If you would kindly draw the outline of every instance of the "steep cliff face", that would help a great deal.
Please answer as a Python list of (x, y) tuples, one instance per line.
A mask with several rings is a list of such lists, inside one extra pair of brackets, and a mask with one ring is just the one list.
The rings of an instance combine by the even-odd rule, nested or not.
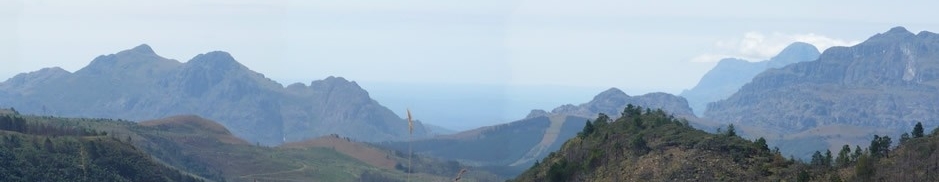
[[(896, 27), (887, 32), (875, 35), (863, 43), (850, 47), (834, 47), (827, 50), (815, 61), (798, 63), (779, 69), (772, 69), (760, 74), (728, 99), (710, 104), (705, 116), (714, 121), (739, 124), (776, 134), (790, 134), (812, 131), (818, 135), (845, 132), (834, 129), (830, 126), (848, 126), (905, 131), (916, 122), (921, 122), (930, 127), (937, 126), (936, 118), (939, 118), (939, 103), (935, 102), (939, 97), (939, 39), (939, 35), (929, 32), (912, 33), (901, 27)], [(841, 145), (852, 139), (829, 139), (831, 145)], [(816, 130), (820, 128), (830, 128), (823, 130)]]
[[(239, 63), (228, 52), (216, 51), (198, 55), (184, 63), (158, 56), (148, 45), (141, 45), (132, 49), (97, 57), (87, 66), (73, 73), (57, 68), (48, 68), (34, 72), (21, 74), (0, 84), (0, 104), (14, 107), (25, 113), (31, 113), (70, 116), (115, 118), (142, 120), (184, 114), (194, 114), (218, 121), (230, 129), (234, 134), (252, 141), (271, 145), (331, 134), (338, 134), (362, 141), (381, 141), (407, 139), (408, 135), (407, 122), (370, 98), (367, 92), (356, 84), (338, 76), (312, 82), (309, 86), (297, 83), (286, 88)], [(416, 122), (414, 137), (422, 137), (427, 134), (420, 122)]]
[[(292, 137), (301, 136), (311, 136), (309, 130), (313, 133), (333, 133), (358, 139), (370, 139), (368, 141), (385, 141), (389, 139), (400, 140), (409, 138), (408, 134), (409, 130), (407, 122), (401, 119), (389, 119), (391, 118), (400, 118), (390, 110), (371, 98), (368, 92), (360, 87), (356, 82), (347, 80), (341, 77), (329, 77), (323, 80), (313, 81), (308, 87), (298, 88), (290, 94), (297, 100), (285, 100), (284, 102), (297, 105), (301, 107), (286, 108), (282, 110), (285, 116), (293, 118), (309, 118), (308, 122), (295, 122), (285, 123), (288, 140)], [(422, 138), (429, 135), (428, 131), (420, 121), (414, 121), (413, 138)], [(353, 121), (351, 122), (335, 122), (337, 121)]]
[(680, 96), (685, 97), (697, 116), (702, 116), (708, 103), (714, 102), (727, 98), (740, 89), (745, 84), (749, 82), (758, 74), (769, 69), (780, 68), (787, 65), (800, 62), (811, 61), (817, 59), (820, 54), (816, 47), (810, 44), (800, 42), (796, 42), (789, 45), (777, 55), (768, 60), (757, 62), (750, 62), (746, 60), (731, 58), (727, 58), (722, 60), (711, 70), (704, 75), (696, 86), (691, 89), (683, 91)]

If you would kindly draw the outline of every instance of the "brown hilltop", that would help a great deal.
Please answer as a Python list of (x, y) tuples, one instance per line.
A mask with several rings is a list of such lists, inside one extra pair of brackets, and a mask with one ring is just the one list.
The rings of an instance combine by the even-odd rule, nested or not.
[(251, 144), (244, 140), (234, 136), (232, 134), (229, 130), (222, 125), (214, 121), (210, 120), (194, 115), (181, 115), (177, 116), (173, 116), (161, 119), (140, 122), (140, 125), (144, 126), (158, 128), (156, 129), (182, 134), (191, 134), (209, 136), (223, 143), (232, 144)]

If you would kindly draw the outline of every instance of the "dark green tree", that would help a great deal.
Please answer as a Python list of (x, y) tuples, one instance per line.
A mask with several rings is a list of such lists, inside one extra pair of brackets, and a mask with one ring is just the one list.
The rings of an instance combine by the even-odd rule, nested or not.
[(640, 106), (636, 106), (632, 104), (627, 104), (627, 106), (622, 114), (623, 117), (637, 117), (641, 115), (642, 111), (642, 107)]
[(650, 149), (650, 148), (647, 144), (647, 143), (642, 134), (639, 134), (634, 137), (630, 142), (631, 146), (634, 151), (640, 155), (643, 155), (647, 153)]
[(824, 157), (823, 165), (826, 167), (830, 167), (832, 163), (833, 159), (832, 154), (830, 150), (827, 150)]
[(901, 134), (899, 141), (901, 145), (902, 144), (906, 142), (906, 141), (910, 139), (910, 137), (909, 133), (905, 133)]
[(737, 136), (734, 125), (732, 124), (730, 124), (730, 126), (729, 124), (726, 132), (726, 135), (732, 137)]
[(548, 173), (547, 173), (549, 181), (559, 181), (557, 182), (565, 181), (569, 181), (570, 174), (574, 172), (573, 165), (569, 164), (566, 160), (561, 160), (558, 162), (556, 162), (552, 164), (549, 168)]
[(824, 158), (820, 151), (815, 151), (815, 152), (812, 156), (810, 163), (813, 167), (822, 167), (824, 164), (825, 159)]
[(892, 142), (889, 136), (884, 136), (882, 137), (874, 134), (874, 138), (871, 142), (869, 149), (871, 157), (876, 158), (878, 158), (887, 157), (889, 153), (889, 148)]
[(841, 150), (840, 150), (836, 159), (835, 158), (836, 167), (844, 167), (848, 165), (851, 161), (850, 157), (851, 149), (849, 145), (844, 145)]
[(581, 133), (580, 134), (581, 137), (585, 137), (590, 135), (594, 130), (594, 127), (592, 123), (588, 120), (585, 125)]
[(644, 129), (644, 127), (640, 118), (637, 117), (632, 119), (634, 120), (632, 121), (633, 125), (634, 128), (639, 130)]
[(921, 123), (922, 122), (917, 122), (917, 123), (914, 127), (913, 131), (912, 132), (912, 138), (919, 138), (924, 136), (924, 129)]
[(835, 174), (830, 174), (829, 179), (830, 182), (843, 182), (843, 181), (837, 173)]
[(607, 115), (603, 113), (599, 113), (598, 116), (598, 118), (594, 121), (596, 126), (597, 125), (600, 126), (609, 123), (611, 119)]
[(862, 154), (858, 159), (857, 165), (855, 167), (855, 174), (859, 181), (870, 181), (873, 176), (874, 176), (875, 170), (874, 162), (871, 156), (865, 155)]
[(858, 144), (856, 147), (853, 154), (851, 156), (851, 161), (855, 161), (854, 162), (858, 161), (859, 158), (862, 154), (863, 156), (863, 151)]
[(761, 149), (766, 150), (768, 151), (769, 149), (765, 139), (762, 136), (755, 141), (755, 144)]
[(806, 170), (802, 170), (798, 173), (797, 177), (797, 181), (800, 182), (807, 182), (811, 180), (811, 176), (809, 174)]

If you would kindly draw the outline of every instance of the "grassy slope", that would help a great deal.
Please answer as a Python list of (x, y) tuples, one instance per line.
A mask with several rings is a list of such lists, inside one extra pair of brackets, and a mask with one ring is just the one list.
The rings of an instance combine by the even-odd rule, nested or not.
[(373, 166), (388, 169), (395, 169), (396, 161), (390, 158), (389, 151), (354, 142), (347, 138), (342, 138), (337, 135), (331, 135), (303, 141), (289, 143), (279, 146), (279, 148), (292, 149), (321, 148), (328, 148), (332, 149)]
[[(336, 135), (332, 135), (303, 141), (284, 144), (278, 147), (282, 149), (308, 149), (322, 148), (331, 149), (355, 159), (376, 167), (382, 170), (405, 171), (409, 162), (406, 153), (394, 150), (382, 148), (371, 144), (358, 142)], [(410, 162), (415, 166), (411, 169), (419, 174), (416, 176), (423, 176), (422, 179), (432, 181), (447, 181), (451, 179), (442, 177), (453, 177), (463, 169), (467, 170), (461, 181), (501, 181), (505, 179), (485, 170), (473, 167), (463, 165), (454, 161), (446, 161), (422, 156), (414, 155)], [(401, 175), (400, 177), (407, 178), (407, 176)]]
[[(78, 127), (73, 127), (77, 122), (43, 118), (15, 116), (8, 113), (0, 116), (0, 136), (4, 140), (0, 140), (0, 181), (203, 181), (200, 177), (193, 176), (164, 165), (128, 142), (100, 132)], [(9, 120), (18, 120), (23, 121), (25, 127), (10, 127)], [(99, 120), (92, 120), (88, 122), (99, 122)]]
[[(229, 131), (217, 123), (195, 116), (179, 116), (139, 123), (101, 119), (22, 116), (34, 122), (93, 129), (109, 133), (108, 137), (116, 138), (132, 144), (153, 157), (157, 161), (208, 179), (214, 181), (311, 181), (356, 181), (360, 179), (378, 181), (402, 181), (407, 178), (405, 171), (388, 168), (388, 161), (382, 161), (378, 164), (346, 149), (328, 145), (284, 147), (268, 147), (251, 144), (231, 135)], [(425, 181), (445, 181), (455, 176), (461, 165), (455, 162), (455, 170), (430, 172), (432, 168), (451, 164), (446, 162), (427, 158), (415, 157), (416, 174), (411, 177)], [(469, 181), (484, 180), (500, 180), (493, 175), (483, 171), (470, 170), (465, 179)], [(348, 147), (378, 151), (382, 150), (368, 144), (351, 141), (342, 145)], [(399, 163), (407, 155), (383, 150), (394, 162)], [(421, 165), (428, 169), (421, 170)]]

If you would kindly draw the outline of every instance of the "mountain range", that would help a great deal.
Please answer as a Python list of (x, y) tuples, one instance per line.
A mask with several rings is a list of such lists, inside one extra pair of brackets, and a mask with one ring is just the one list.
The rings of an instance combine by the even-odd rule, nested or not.
[(751, 62), (746, 60), (734, 58), (726, 58), (719, 61), (717, 65), (705, 74), (700, 80), (697, 85), (690, 89), (684, 91), (679, 95), (686, 98), (697, 116), (702, 116), (706, 108), (709, 103), (725, 99), (740, 89), (740, 87), (749, 82), (757, 75), (762, 72), (771, 69), (780, 68), (787, 65), (800, 62), (811, 61), (817, 59), (820, 54), (818, 49), (814, 46), (810, 44), (802, 42), (796, 42), (789, 45), (775, 56), (768, 60), (756, 62)]
[[(147, 44), (139, 46), (113, 54), (98, 56), (86, 66), (72, 73), (56, 67), (16, 75), (0, 84), (0, 105), (15, 108), (24, 113), (77, 117), (110, 118), (141, 120), (187, 114), (194, 114), (218, 121), (238, 136), (255, 143), (271, 145), (331, 134), (338, 134), (362, 141), (378, 141), (408, 139), (407, 122), (374, 100), (355, 82), (339, 77), (330, 77), (307, 84), (295, 83), (285, 87), (259, 73), (253, 71), (236, 61), (229, 53), (216, 51), (200, 54), (185, 63), (159, 56)], [(420, 122), (415, 122), (413, 137), (426, 136), (428, 132)]]
[(629, 96), (619, 89), (611, 88), (598, 94), (589, 102), (577, 105), (568, 104), (557, 107), (550, 112), (542, 110), (533, 110), (523, 119), (503, 124), (483, 127), (448, 135), (443, 135), (411, 142), (387, 142), (378, 144), (400, 151), (413, 150), (415, 153), (448, 160), (454, 160), (469, 165), (483, 167), (506, 177), (515, 176), (538, 160), (543, 158), (553, 151), (558, 150), (565, 141), (576, 136), (590, 118), (596, 118), (601, 112), (611, 118), (620, 117), (624, 109), (629, 105), (635, 105), (655, 109), (672, 110), (676, 112), (675, 117), (683, 117), (693, 118), (694, 116), (686, 101), (680, 97), (665, 93), (652, 93), (636, 96)]
[(764, 136), (773, 144), (803, 146), (790, 152), (798, 156), (806, 156), (818, 148), (836, 148), (844, 144), (859, 144), (863, 146), (870, 136), (876, 134), (899, 135), (894, 131), (907, 131), (914, 123), (921, 122), (927, 127), (936, 127), (939, 114), (939, 80), (939, 35), (925, 31), (915, 34), (902, 27), (895, 27), (886, 32), (875, 35), (860, 44), (849, 47), (833, 47), (826, 50), (815, 61), (795, 63), (779, 69), (770, 69), (760, 74), (729, 98), (709, 105), (704, 117), (713, 121), (740, 126), (743, 131), (753, 136)]

